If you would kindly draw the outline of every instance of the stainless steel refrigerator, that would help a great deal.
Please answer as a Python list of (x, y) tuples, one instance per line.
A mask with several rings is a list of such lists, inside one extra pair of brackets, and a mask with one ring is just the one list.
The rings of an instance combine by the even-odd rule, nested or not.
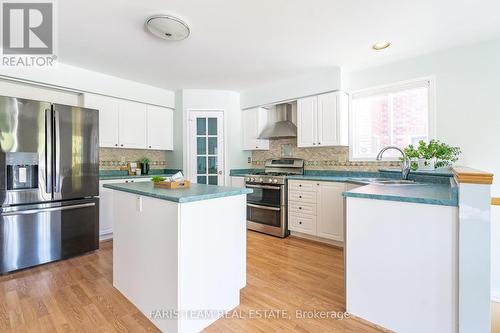
[(99, 171), (98, 142), (98, 111), (89, 109), (24, 99), (0, 96), (0, 275), (13, 271), (53, 261), (67, 258), (97, 249), (99, 245), (98, 236), (99, 224), (98, 215), (98, 175)]

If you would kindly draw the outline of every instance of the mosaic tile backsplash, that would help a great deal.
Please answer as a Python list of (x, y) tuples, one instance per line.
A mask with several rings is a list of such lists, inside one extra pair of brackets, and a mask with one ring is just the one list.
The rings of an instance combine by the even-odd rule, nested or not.
[(165, 169), (167, 164), (166, 159), (167, 151), (155, 150), (127, 149), (104, 148), (100, 148), (100, 170), (119, 170), (126, 167), (129, 162), (139, 162), (142, 158), (146, 157), (150, 159), (151, 163), (150, 165), (151, 169)]
[(288, 157), (300, 158), (305, 160), (305, 170), (348, 170), (371, 171), (375, 171), (381, 168), (386, 168), (397, 167), (401, 164), (398, 162), (381, 162), (349, 161), (349, 152), (348, 147), (341, 146), (335, 147), (307, 148), (301, 148), (297, 147), (297, 139), (288, 139), (270, 140), (268, 151), (252, 151), (252, 168), (263, 168), (266, 160), (271, 158)]

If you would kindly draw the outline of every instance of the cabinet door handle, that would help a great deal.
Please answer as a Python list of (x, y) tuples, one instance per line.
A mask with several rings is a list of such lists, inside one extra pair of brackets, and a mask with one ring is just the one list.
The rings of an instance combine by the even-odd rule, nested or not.
[(318, 142), (318, 146), (319, 145), (322, 143)]
[(302, 184), (299, 184), (299, 187), (302, 187)]
[(301, 220), (300, 222), (299, 220), (299, 224), (302, 224)]
[(302, 198), (301, 194), (300, 196), (299, 194), (299, 198)]
[(115, 146), (118, 146), (118, 144), (115, 144)]
[(317, 144), (313, 142), (313, 145), (315, 145)]
[(299, 210), (302, 210), (302, 207), (299, 207)]
[(152, 148), (152, 146), (149, 146), (149, 148)]
[(119, 146), (123, 147), (125, 145), (122, 144)]

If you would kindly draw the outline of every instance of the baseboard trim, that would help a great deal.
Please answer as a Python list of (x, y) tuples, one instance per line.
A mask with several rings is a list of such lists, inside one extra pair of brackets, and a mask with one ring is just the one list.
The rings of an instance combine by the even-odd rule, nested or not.
[(329, 245), (340, 248), (343, 248), (343, 242), (341, 242), (324, 238), (316, 236), (293, 231), (290, 231), (290, 236), (298, 238), (305, 239), (310, 241), (317, 242)]
[(112, 232), (110, 233), (100, 234), (99, 239), (100, 242), (104, 241), (111, 240), (113, 238), (113, 234)]

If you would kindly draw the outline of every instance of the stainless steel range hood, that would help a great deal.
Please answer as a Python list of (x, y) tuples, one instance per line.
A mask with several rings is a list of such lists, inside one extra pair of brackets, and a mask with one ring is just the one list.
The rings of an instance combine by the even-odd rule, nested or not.
[(259, 139), (270, 139), (289, 138), (293, 138), (297, 137), (297, 129), (296, 125), (292, 121), (292, 104), (287, 103), (276, 105), (276, 121), (265, 127), (263, 131), (259, 134)]

